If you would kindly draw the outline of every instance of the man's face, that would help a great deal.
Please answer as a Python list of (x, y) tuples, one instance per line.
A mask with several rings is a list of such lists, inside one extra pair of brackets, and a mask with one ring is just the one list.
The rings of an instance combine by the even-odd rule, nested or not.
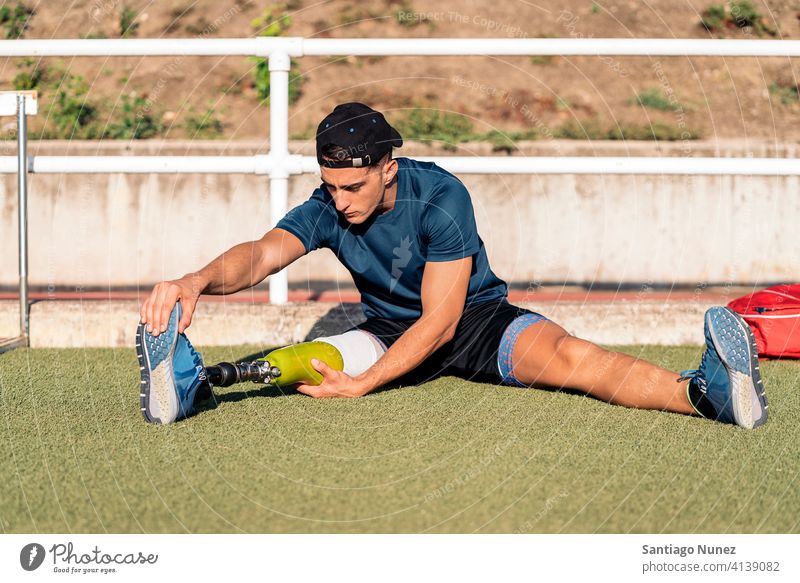
[(369, 167), (359, 168), (335, 168), (321, 167), (321, 178), (327, 189), (333, 198), (337, 210), (352, 224), (360, 224), (366, 221), (384, 201), (386, 190), (390, 184), (396, 172), (397, 164), (396, 160), (388, 160)]

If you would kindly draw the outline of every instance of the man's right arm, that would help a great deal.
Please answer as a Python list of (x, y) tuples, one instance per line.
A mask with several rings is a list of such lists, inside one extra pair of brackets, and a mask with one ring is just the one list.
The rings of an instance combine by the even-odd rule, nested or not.
[(201, 294), (221, 295), (234, 293), (253, 286), (292, 263), (307, 252), (299, 238), (285, 230), (276, 228), (269, 231), (259, 240), (239, 244), (225, 252), (199, 271), (187, 274), (180, 279), (162, 282), (156, 285), (150, 295), (143, 303), (140, 310), (140, 320), (154, 336), (166, 329), (170, 314), (176, 302), (180, 299), (182, 306), (182, 317), (178, 327), (179, 333), (184, 331), (191, 323), (196, 304)]

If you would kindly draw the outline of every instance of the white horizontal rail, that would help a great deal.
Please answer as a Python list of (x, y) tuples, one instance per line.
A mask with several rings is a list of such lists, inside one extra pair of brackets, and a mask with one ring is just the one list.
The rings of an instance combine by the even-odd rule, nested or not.
[[(450, 172), (465, 174), (635, 174), (706, 175), (757, 175), (800, 176), (800, 159), (761, 158), (722, 158), (702, 157), (692, 158), (670, 157), (460, 157), (453, 156), (442, 157), (415, 156), (416, 160), (434, 162)], [(320, 173), (316, 157), (303, 156), (302, 167), (304, 173)]]
[[(197, 173), (268, 174), (272, 167), (272, 160), (266, 155), (254, 156), (29, 156), (28, 161), (29, 172), (38, 174), (59, 173), (70, 174), (95, 173)], [(0, 160), (0, 173), (16, 173), (17, 156), (2, 156)]]
[[(582, 157), (422, 157), (414, 159), (434, 162), (451, 172), (466, 174), (598, 174), (741, 175), (800, 176), (800, 159), (759, 158), (601, 157), (590, 158)], [(167, 174), (178, 173), (269, 174), (275, 165), (269, 155), (247, 156), (35, 156), (29, 158), (29, 172), (38, 174), (129, 173)], [(290, 174), (319, 174), (319, 166), (315, 157), (293, 155), (283, 161)], [(16, 173), (17, 156), (2, 156), (0, 160), (0, 173)]]
[(691, 158), (669, 157), (549, 157), (501, 158), (483, 157), (476, 160), (469, 157), (443, 157), (430, 159), (445, 168), (460, 173), (523, 174), (635, 174), (706, 175), (800, 175), (800, 160), (765, 158), (717, 158), (705, 157)]
[(315, 56), (358, 55), (381, 56), (397, 55), (416, 56), (439, 56), (521, 55), (655, 56), (800, 56), (800, 41), (790, 40), (761, 41), (756, 40), (678, 39), (576, 39), (568, 38), (518, 39), (499, 38), (486, 39), (466, 38), (461, 39), (401, 38), (397, 39), (303, 39), (302, 55)]
[[(28, 39), (0, 41), (0, 56), (14, 57), (31, 56), (43, 57), (48, 56), (225, 56), (252, 56), (260, 54), (263, 50), (272, 45), (285, 44), (280, 41), (285, 39), (262, 38), (236, 38), (232, 39), (214, 38), (192, 39)], [(269, 40), (280, 40), (270, 44)]]
[(29, 39), (0, 41), (0, 57), (48, 56), (266, 56), (278, 52), (294, 57), (359, 55), (368, 56), (517, 56), (538, 55), (593, 56), (667, 56), (800, 57), (800, 40), (671, 39), (567, 38), (516, 39), (502, 38), (463, 38), (455, 39), (433, 38), (361, 39), (307, 39), (300, 37), (256, 37), (251, 38), (137, 39)]

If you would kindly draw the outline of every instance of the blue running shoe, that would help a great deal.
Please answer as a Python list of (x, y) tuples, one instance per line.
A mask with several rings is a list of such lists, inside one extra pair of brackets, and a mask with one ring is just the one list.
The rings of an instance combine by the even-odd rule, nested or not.
[(768, 403), (761, 378), (755, 339), (749, 327), (740, 316), (727, 307), (712, 307), (705, 313), (705, 329), (706, 349), (702, 357), (698, 370), (683, 371), (679, 380), (690, 380), (687, 392), (692, 405), (699, 414), (705, 417), (751, 429), (767, 423)]
[(166, 424), (193, 415), (195, 400), (198, 395), (204, 398), (211, 395), (201, 355), (196, 351), (184, 334), (178, 334), (177, 330), (181, 315), (181, 305), (179, 301), (171, 313), (167, 329), (156, 337), (147, 331), (144, 324), (139, 325), (136, 337), (136, 350), (139, 363), (141, 379), (140, 386), (140, 409), (147, 423)]

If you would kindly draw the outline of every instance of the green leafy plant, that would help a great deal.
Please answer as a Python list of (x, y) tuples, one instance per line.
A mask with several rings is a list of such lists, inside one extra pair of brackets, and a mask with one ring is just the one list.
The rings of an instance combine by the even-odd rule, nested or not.
[(673, 104), (659, 88), (651, 88), (637, 93), (630, 103), (640, 105), (645, 107), (662, 111), (674, 110), (680, 107), (677, 103)]
[[(256, 29), (256, 35), (270, 37), (281, 36), (287, 31), (291, 24), (291, 19), (284, 5), (276, 5), (263, 11), (262, 15), (251, 22), (252, 27)], [(263, 101), (268, 102), (270, 94), (270, 80), (268, 60), (261, 58), (255, 58), (256, 64), (253, 73), (254, 86), (259, 98)], [(293, 103), (301, 96), (303, 75), (294, 69), (295, 64), (292, 60), (289, 75), (289, 104)]]
[(489, 142), (492, 146), (492, 152), (504, 152), (510, 154), (517, 148), (516, 141), (513, 136), (508, 133), (502, 132), (494, 129), (485, 136), (485, 140)]
[(769, 92), (779, 98), (782, 104), (789, 105), (800, 103), (800, 86), (797, 82), (781, 81), (770, 83)]
[(744, 28), (749, 26), (754, 27), (758, 25), (762, 19), (762, 16), (756, 9), (749, 0), (733, 0), (729, 2), (729, 10), (734, 23), (739, 28)]
[[(254, 86), (260, 99), (268, 103), (270, 92), (270, 80), (268, 62), (266, 59), (259, 59), (254, 70)], [(302, 84), (304, 79), (301, 73), (295, 70), (289, 70), (289, 79), (288, 96), (290, 104), (295, 103), (302, 93)], [(294, 65), (294, 60), (291, 64)]]
[(688, 130), (667, 124), (657, 122), (650, 125), (619, 124), (614, 126), (606, 132), (606, 139), (613, 140), (636, 140), (677, 141), (685, 139), (693, 140), (699, 138), (699, 134), (695, 131)]
[(152, 110), (150, 102), (142, 95), (135, 92), (121, 97), (119, 106), (115, 107), (112, 120), (107, 126), (104, 133), (104, 137), (115, 139), (145, 139), (153, 137), (163, 132), (163, 126)]
[(700, 138), (701, 134), (697, 131), (658, 122), (651, 124), (640, 125), (623, 123), (615, 124), (609, 127), (605, 126), (598, 120), (578, 120), (572, 119), (562, 124), (553, 131), (553, 137), (565, 139), (596, 140), (631, 140), (662, 141), (694, 140)]
[(25, 90), (37, 90), (46, 81), (47, 75), (47, 67), (41, 63), (37, 65), (35, 61), (31, 59), (25, 59), (22, 63), (18, 65), (22, 70), (13, 78), (12, 82), (14, 89), (18, 91)]
[(399, 25), (408, 28), (413, 28), (423, 23), (423, 20), (413, 7), (407, 4), (402, 4), (395, 12), (395, 19)]
[(396, 121), (396, 127), (401, 134), (410, 139), (441, 142), (445, 148), (453, 149), (455, 144), (481, 138), (474, 133), (472, 122), (467, 118), (458, 114), (431, 109), (415, 108)]
[(89, 97), (89, 86), (82, 76), (73, 74), (61, 66), (49, 67), (42, 62), (27, 58), (19, 66), (22, 70), (13, 78), (13, 84), (16, 90), (37, 90), (39, 94), (39, 103), (40, 115), (31, 119), (29, 135), (34, 139), (80, 139), (100, 137), (97, 124), (98, 108)]
[[(82, 76), (74, 74), (60, 67), (48, 67), (28, 61), (23, 63), (24, 70), (14, 78), (17, 89), (36, 89), (40, 91), (40, 107), (43, 113), (33, 123), (44, 122), (44, 128), (31, 130), (31, 137), (37, 139), (92, 139), (99, 138), (122, 139), (144, 139), (160, 134), (163, 128), (155, 113), (151, 111), (152, 104), (142, 95), (134, 93), (122, 96), (119, 103), (111, 109), (111, 120), (106, 126), (98, 119), (101, 109), (89, 96), (89, 86)], [(108, 107), (102, 106), (104, 112)]]
[(492, 152), (502, 152), (510, 154), (518, 149), (518, 142), (528, 140), (535, 140), (539, 138), (539, 133), (535, 130), (530, 130), (515, 132), (516, 131), (505, 132), (497, 130), (492, 130), (481, 138), (492, 144)]
[(34, 13), (32, 9), (27, 8), (23, 3), (19, 2), (12, 8), (7, 5), (0, 6), (0, 22), (5, 28), (7, 39), (15, 39), (22, 38), (29, 25), (29, 22)]
[(96, 117), (97, 109), (95, 105), (90, 102), (87, 95), (89, 88), (83, 77), (66, 72), (58, 81), (50, 84), (56, 88), (55, 97), (51, 102), (46, 118), (55, 126), (56, 133), (54, 137), (65, 138), (80, 138), (85, 137), (89, 127)]
[(720, 4), (712, 4), (701, 13), (700, 25), (708, 31), (721, 31), (726, 26), (727, 14), (725, 6)]
[(596, 120), (589, 120), (579, 121), (574, 119), (570, 119), (553, 130), (553, 137), (563, 139), (590, 140), (601, 140), (607, 138), (607, 130), (604, 130)]
[(220, 136), (223, 132), (224, 128), (224, 124), (216, 115), (215, 109), (211, 107), (201, 114), (191, 112), (185, 117), (183, 126), (186, 132), (190, 137), (197, 138), (215, 138)]
[(126, 38), (136, 36), (140, 24), (136, 20), (138, 13), (132, 8), (126, 5), (123, 5), (119, 17), (119, 26), (120, 36)]
[(278, 5), (264, 9), (261, 16), (251, 20), (251, 26), (255, 29), (258, 36), (273, 37), (282, 36), (288, 29), (291, 25), (291, 18), (284, 5)]
[(768, 19), (757, 10), (750, 0), (730, 0), (726, 5), (720, 4), (712, 4), (701, 13), (700, 26), (711, 32), (723, 34), (726, 30), (749, 29), (759, 36), (766, 34), (772, 36), (776, 36), (778, 32), (770, 23)]

